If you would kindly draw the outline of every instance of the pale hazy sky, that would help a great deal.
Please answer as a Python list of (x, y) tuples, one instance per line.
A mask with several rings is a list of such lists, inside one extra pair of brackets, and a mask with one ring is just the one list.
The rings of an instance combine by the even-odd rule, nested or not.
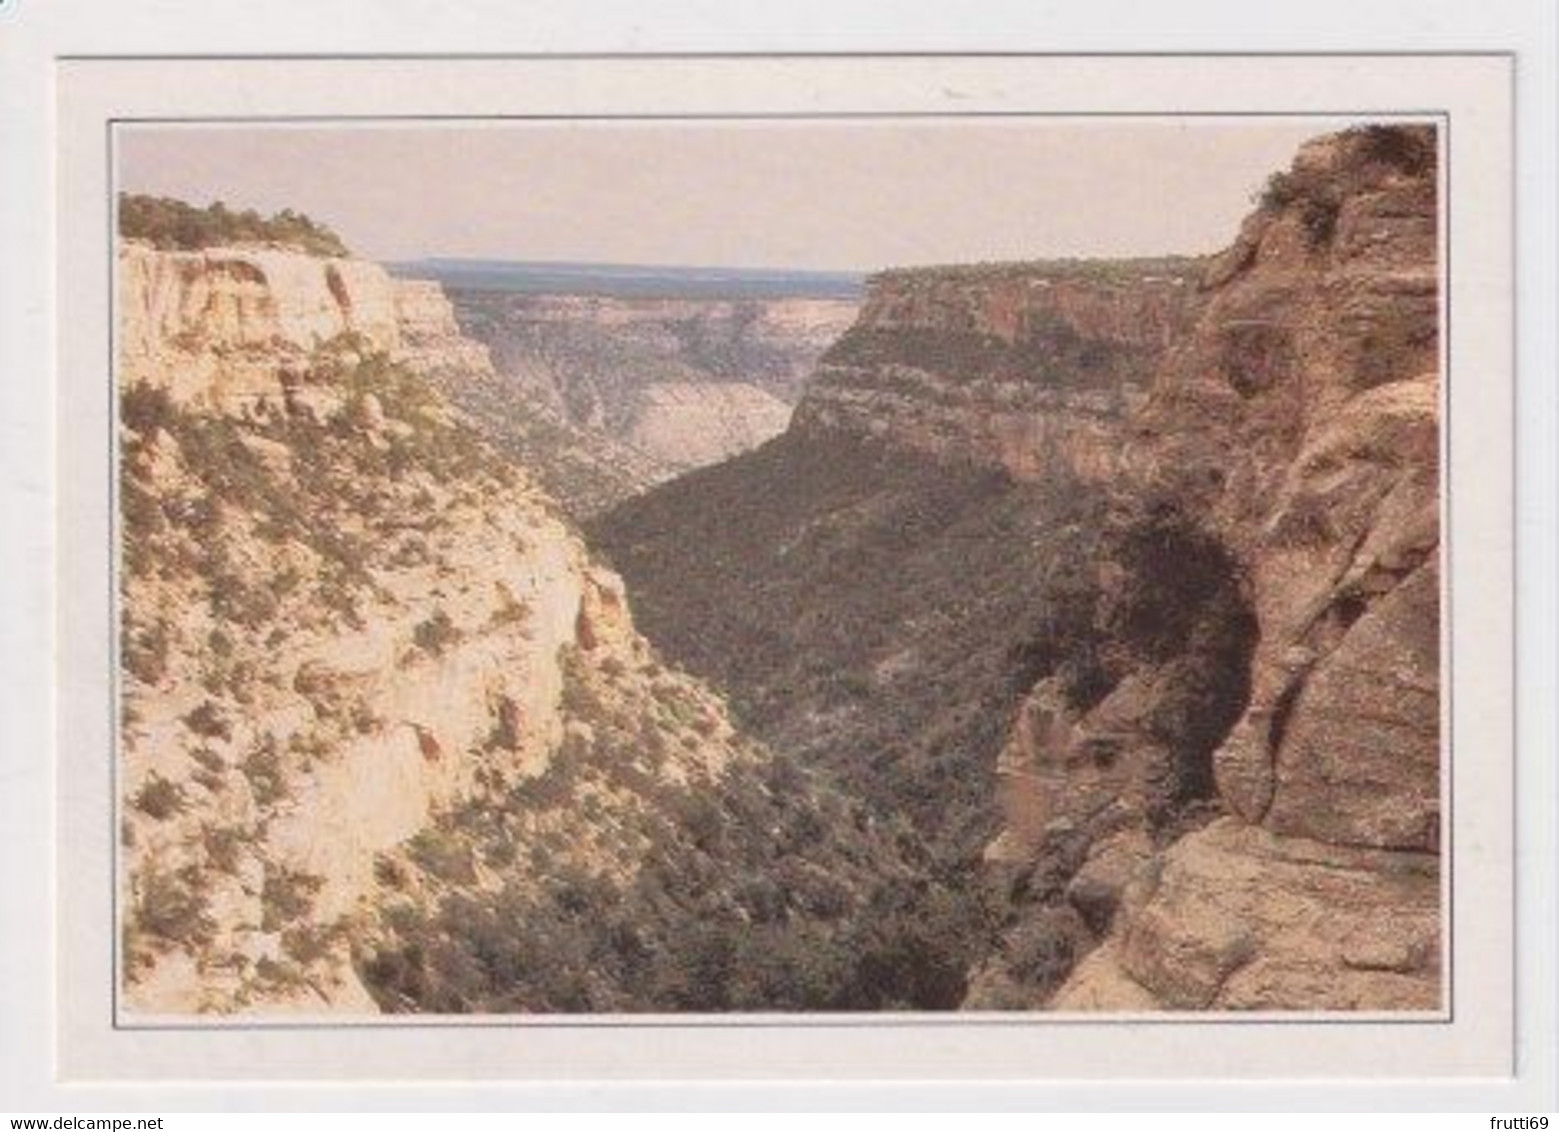
[(359, 255), (386, 260), (441, 256), (632, 263), (871, 269), (899, 265), (1063, 256), (1119, 256), (1209, 252), (1228, 244), (1266, 176), (1288, 164), (1299, 142), (1339, 126), (1325, 120), (961, 120), (911, 122), (525, 123), (307, 127), (125, 127), (118, 132), (119, 188), (271, 212), (289, 206), (330, 224)]

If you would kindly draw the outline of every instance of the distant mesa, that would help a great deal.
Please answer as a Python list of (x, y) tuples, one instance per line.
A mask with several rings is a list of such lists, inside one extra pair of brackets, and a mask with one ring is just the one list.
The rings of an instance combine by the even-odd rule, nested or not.
[(452, 288), (554, 295), (588, 295), (624, 298), (702, 298), (709, 299), (818, 298), (859, 299), (863, 292), (865, 276), (859, 273), (787, 269), (661, 265), (437, 258), (386, 264), (393, 275), (432, 279)]

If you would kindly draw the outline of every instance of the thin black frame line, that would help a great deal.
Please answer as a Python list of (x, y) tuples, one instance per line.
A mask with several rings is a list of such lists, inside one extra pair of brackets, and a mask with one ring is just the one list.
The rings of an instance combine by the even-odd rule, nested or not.
[(1172, 112), (1145, 110), (1074, 111), (949, 109), (945, 110), (896, 111), (705, 112), (693, 111), (572, 113), (303, 114), (152, 116), (126, 116), (107, 119), (112, 126), (308, 122), (406, 121), (411, 122), (514, 121), (518, 122), (685, 121), (887, 120), (1077, 118), (1140, 119), (1167, 118), (1270, 119), (1339, 119), (1367, 117), (1373, 119), (1423, 119), (1440, 117), (1445, 111), (1428, 109), (1380, 111), (1341, 109), (1306, 111), (1196, 111)]
[(1521, 907), (1516, 861), (1521, 841), (1519, 732), (1521, 689), (1519, 677), (1518, 590), (1521, 578), (1521, 530), (1520, 515), (1521, 483), (1518, 441), (1520, 416), (1520, 310), (1518, 300), (1521, 256), (1519, 234), (1520, 185), (1516, 109), (1519, 104), (1518, 57), (1512, 52), (1508, 74), (1507, 99), (1512, 109), (1506, 138), (1512, 163), (1508, 204), (1510, 212), (1510, 261), (1509, 292), (1511, 298), (1510, 329), (1511, 404), (1509, 468), (1511, 495), (1509, 514), (1511, 549), (1509, 600), (1511, 635), (1510, 651), (1512, 732), (1511, 787), (1509, 826), (1512, 838), (1512, 865), (1509, 882), (1512, 925), (1510, 948), (1512, 1000), (1511, 1017), (1511, 1074), (1520, 1077), (1522, 1051), (1520, 1019), (1522, 1010), (1520, 949)]
[(918, 60), (1131, 59), (1262, 58), (1268, 59), (1363, 58), (1515, 58), (1516, 49), (1445, 49), (1405, 50), (1245, 50), (1221, 49), (1162, 51), (1034, 51), (1018, 49), (924, 50), (765, 50), (699, 51), (651, 50), (642, 51), (410, 52), (167, 53), (64, 53), (54, 56), (56, 62), (159, 62), (182, 61), (261, 62), (482, 61), (571, 62), (599, 60), (630, 61), (742, 60), (769, 59), (836, 61), (859, 60)]
[(108, 387), (110, 402), (106, 415), (107, 447), (110, 459), (107, 471), (109, 510), (109, 582), (110, 594), (108, 631), (110, 666), (109, 731), (111, 744), (109, 813), (110, 817), (112, 923), (109, 931), (113, 1017), (118, 1020), (121, 979), (122, 882), (119, 848), (122, 824), (120, 768), (123, 760), (123, 701), (118, 560), (122, 551), (119, 484), (122, 464), (118, 444), (120, 409), (119, 386), (117, 284), (118, 265), (117, 170), (114, 124), (110, 120), (105, 127), (105, 151), (110, 189), (106, 203), (107, 244), (111, 250), (108, 281), (109, 378)]
[[(112, 831), (111, 850), (115, 920), (109, 933), (114, 963), (110, 1030), (129, 1032), (168, 1032), (195, 1031), (207, 1033), (253, 1032), (266, 1030), (297, 1031), (443, 1029), (460, 1030), (524, 1029), (534, 1031), (549, 1029), (613, 1029), (645, 1030), (656, 1029), (769, 1029), (788, 1027), (823, 1029), (868, 1029), (876, 1027), (951, 1026), (955, 1027), (1056, 1025), (1061, 1026), (1150, 1026), (1195, 1024), (1234, 1025), (1326, 1026), (1341, 1025), (1454, 1025), (1455, 1017), (1454, 941), (1455, 937), (1453, 882), (1455, 870), (1454, 847), (1454, 823), (1449, 816), (1454, 807), (1454, 790), (1447, 790), (1447, 853), (1450, 857), (1442, 887), (1446, 908), (1447, 936), (1447, 965), (1441, 1010), (1436, 1016), (1420, 1017), (1411, 1015), (1354, 1017), (1342, 1012), (1281, 1014), (1256, 1018), (1227, 1012), (1175, 1013), (1158, 1016), (1111, 1017), (1080, 1014), (1054, 1014), (1033, 1010), (1011, 1018), (971, 1017), (950, 1012), (946, 1015), (877, 1015), (859, 1020), (813, 1019), (805, 1015), (787, 1014), (773, 1021), (748, 1019), (724, 1022), (719, 1016), (698, 1015), (699, 1021), (635, 1021), (631, 1014), (576, 1021), (562, 1020), (556, 1014), (540, 1017), (520, 1015), (482, 1015), (460, 1022), (440, 1021), (438, 1015), (426, 1020), (402, 1022), (281, 1022), (259, 1021), (215, 1022), (207, 1024), (161, 1023), (128, 1023), (121, 1021), (118, 1010), (119, 984), (119, 839), (117, 825), (120, 801), (118, 794), (118, 768), (120, 760), (120, 692), (117, 665), (119, 609), (117, 579), (117, 541), (110, 549), (109, 629), (114, 670), (110, 673), (111, 761), (110, 775), (111, 805), (116, 828)], [(1445, 199), (1440, 206), (1438, 218), (1445, 228), (1445, 264), (1441, 299), (1447, 340), (1443, 379), (1448, 396), (1444, 424), (1447, 455), (1450, 450), (1451, 414), (1448, 410), (1451, 378), (1451, 360), (1449, 350), (1452, 300), (1449, 273), (1451, 260), (1450, 113), (1444, 109), (1433, 111), (1396, 109), (1391, 111), (1358, 110), (1335, 112), (1305, 111), (1255, 112), (1161, 111), (1129, 112), (1101, 111), (1004, 111), (1000, 112), (960, 111), (903, 113), (899, 112), (874, 112), (837, 114), (813, 112), (785, 112), (755, 116), (766, 120), (845, 117), (898, 118), (1019, 117), (1034, 118), (1069, 117), (1127, 117), (1152, 118), (1221, 117), (1284, 117), (1307, 118), (1350, 117), (1390, 118), (1435, 118), (1443, 125), (1446, 153), (1441, 156), (1445, 171)], [(478, 115), (298, 116), (270, 115), (230, 118), (181, 118), (151, 119), (110, 117), (104, 121), (107, 146), (109, 198), (108, 213), (110, 224), (107, 245), (110, 283), (116, 278), (117, 250), (117, 168), (113, 133), (119, 125), (159, 122), (273, 122), (299, 120), (340, 121), (377, 120), (567, 120), (639, 120), (645, 116), (654, 120), (719, 119), (746, 119), (754, 116), (738, 114), (672, 115), (643, 116), (631, 115)], [(116, 287), (109, 286), (109, 390), (111, 401), (107, 415), (110, 433), (110, 538), (117, 540), (118, 513), (117, 488), (118, 461), (117, 448), (117, 387), (118, 361), (114, 354), (117, 325)], [(1451, 726), (1445, 744), (1447, 767), (1444, 776), (1450, 776), (1454, 766), (1455, 726)], [(1450, 618), (1451, 594), (1447, 584), (1444, 604), (1447, 616), (1447, 643), (1454, 659), (1454, 647), (1451, 641), (1454, 625)], [(1448, 527), (1451, 503), (1449, 458), (1441, 490), (1446, 500)], [(1448, 681), (1447, 715), (1454, 720), (1454, 679)], [(1451, 531), (1442, 532), (1448, 574), (1450, 569)], [(1516, 969), (1513, 964), (1511, 985), (1515, 986)], [(1503, 56), (1513, 53), (1489, 52), (1489, 56)], [(1455, 660), (1449, 659), (1446, 668), (1451, 671)], [(1515, 904), (1513, 892), (1512, 915), (1514, 928)]]
[(1444, 329), (1442, 374), (1445, 460), (1440, 487), (1445, 509), (1445, 530), (1441, 532), (1444, 573), (1443, 614), (1446, 655), (1443, 659), (1444, 676), (1439, 688), (1446, 701), (1445, 716), (1449, 734), (1445, 740), (1446, 767), (1442, 773), (1446, 881), (1443, 888), (1445, 907), (1442, 922), (1446, 937), (1446, 984), (1442, 989), (1443, 1001), (1454, 1024), (1459, 984), (1454, 976), (1456, 943), (1455, 902), (1456, 855), (1455, 850), (1455, 739), (1456, 735), (1454, 577), (1452, 535), (1454, 528), (1454, 493), (1451, 489), (1453, 444), (1452, 377), (1452, 201), (1452, 118), (1447, 113), (1443, 120), (1438, 168), (1443, 171), (1445, 199), (1436, 220), (1442, 225), (1445, 262), (1436, 276), (1441, 283), (1440, 306)]
[(115, 1031), (139, 1033), (180, 1032), (231, 1033), (319, 1031), (388, 1032), (431, 1029), (478, 1032), (520, 1029), (537, 1033), (549, 1030), (678, 1030), (682, 1031), (752, 1029), (850, 1029), (989, 1026), (1003, 1027), (1142, 1026), (1250, 1025), (1313, 1026), (1449, 1026), (1447, 1017), (1382, 1016), (1359, 1019), (1330, 1015), (1241, 1017), (1224, 1021), (1215, 1013), (1166, 1012), (1164, 1016), (1097, 1017), (1051, 1014), (1044, 1011), (1017, 1011), (1012, 1018), (967, 1017), (950, 1010), (946, 1016), (896, 1015), (860, 1019), (810, 1019), (803, 1015), (785, 1015), (771, 1022), (748, 1019), (727, 1022), (714, 1015), (689, 1015), (698, 1021), (647, 1020), (634, 1022), (632, 1015), (615, 1015), (592, 1021), (569, 1021), (554, 1015), (472, 1015), (468, 1021), (450, 1021), (448, 1015), (430, 1015), (427, 1021), (412, 1021), (417, 1015), (388, 1015), (385, 1021), (294, 1022), (122, 1023), (115, 1026)]

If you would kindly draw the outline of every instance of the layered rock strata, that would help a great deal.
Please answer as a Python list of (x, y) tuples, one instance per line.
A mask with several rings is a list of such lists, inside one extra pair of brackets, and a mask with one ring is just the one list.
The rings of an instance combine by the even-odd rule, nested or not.
[(1438, 271), (1435, 136), (1428, 127), (1372, 127), (1320, 139), (1305, 146), (1201, 283), (1206, 297), (1195, 326), (1165, 361), (1144, 410), (1133, 418), (1127, 460), (1138, 491), (1172, 499), (1234, 556), (1257, 632), (1244, 710), (1212, 755), (1218, 798), (1230, 816), (1151, 855), (1117, 891), (1120, 904), (1107, 940), (1054, 999), (1057, 1008), (1435, 1009), (1442, 1001), (1439, 922), (1440, 756)]
[(1139, 406), (1162, 356), (1190, 325), (1197, 306), (1199, 261), (1171, 259), (1090, 263), (1083, 261), (892, 271), (872, 277), (858, 321), (827, 352), (797, 412), (798, 429), (821, 429), (881, 440), (937, 457), (994, 465), (1023, 480), (1063, 474), (1102, 483), (1118, 470), (1120, 420)]
[[(846, 996), (847, 970), (819, 986), (699, 967), (703, 932), (734, 940), (734, 924), (770, 917), (765, 946), (802, 968), (856, 922), (872, 891), (903, 880), (890, 837), (861, 834), (840, 800), (732, 729), (718, 695), (661, 662), (635, 629), (620, 581), (595, 562), (551, 498), (465, 426), (424, 377), (476, 381), (492, 372), (482, 348), (462, 339), (436, 286), (397, 284), (375, 265), (260, 249), (161, 254), (130, 243), (120, 259), (121, 586), (120, 965), (123, 1010), (140, 1018), (208, 1013), (628, 1009), (656, 1003), (763, 1006), (790, 996)], [(619, 908), (638, 895), (631, 947), (599, 916), (578, 918), (582, 900)], [(793, 828), (795, 845), (773, 848)]]
[(192, 251), (159, 251), (135, 240), (121, 243), (117, 266), (117, 347), (121, 380), (166, 388), (177, 403), (193, 401), (236, 415), (283, 399), (318, 346), (350, 336), (362, 350), (382, 352), (418, 371), (479, 371), (492, 368), (484, 348), (460, 334), (450, 303), (436, 284), (392, 278), (379, 264), (354, 259), (321, 257), (270, 247), (215, 247)]
[(642, 468), (640, 488), (750, 449), (782, 432), (819, 355), (849, 326), (856, 310), (854, 301), (795, 297), (752, 299), (628, 298), (582, 295), (544, 295), (461, 289), (453, 292), (457, 313), (467, 333), (488, 346), (511, 399), (524, 399)]
[[(1437, 159), (1432, 129), (1371, 126), (1315, 140), (1272, 180), (1230, 249), (1203, 261), (990, 265), (888, 272), (872, 280), (858, 322), (826, 353), (783, 439), (617, 509), (595, 531), (640, 597), (644, 618), (682, 661), (729, 687), (754, 725), (838, 763), (863, 795), (907, 810), (960, 869), (965, 835), (996, 817), (982, 862), (996, 945), (971, 974), (968, 1007), (1096, 1009), (1429, 1009), (1442, 1002), (1438, 917), (1440, 804)], [(994, 626), (983, 620), (990, 586), (1028, 587)], [(691, 576), (722, 609), (708, 614), (676, 587)], [(984, 473), (977, 503), (939, 488)], [(959, 592), (927, 585), (931, 563)], [(926, 705), (941, 688), (956, 688), (957, 701)]]

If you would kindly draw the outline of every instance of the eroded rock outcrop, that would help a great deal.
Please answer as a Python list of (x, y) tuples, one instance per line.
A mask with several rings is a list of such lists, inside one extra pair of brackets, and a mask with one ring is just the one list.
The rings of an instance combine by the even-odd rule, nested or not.
[(379, 264), (350, 258), (324, 257), (272, 246), (212, 247), (189, 251), (161, 251), (136, 241), (123, 241), (118, 254), (118, 345), (121, 381), (165, 387), (177, 403), (194, 402), (235, 414), (282, 401), (288, 386), (306, 380), (310, 360), (320, 345), (350, 337), (360, 350), (381, 352), (419, 372), (491, 370), (485, 348), (461, 335), (448, 300), (436, 284), (392, 278)]
[(727, 688), (757, 731), (829, 765), (883, 813), (909, 812), (940, 865), (985, 894), (960, 912), (994, 941), (970, 975), (966, 1007), (1423, 1009), (1439, 1003), (1438, 390), (1435, 135), (1421, 127), (1371, 127), (1316, 140), (1276, 178), (1228, 251), (1203, 261), (1004, 265), (888, 272), (873, 281), (857, 324), (827, 354), (783, 438), (616, 508), (591, 530), (627, 578), (645, 623), (678, 661)]
[(439, 283), (423, 280), (392, 278), (398, 337), (398, 342), (391, 352), (419, 373), (430, 375), (445, 374), (457, 380), (490, 374), (493, 368), (487, 347), (464, 335), (457, 321), (453, 304)]
[(1124, 889), (1109, 940), (1056, 996), (1055, 1006), (1071, 1009), (1174, 1007), (1432, 1009), (1440, 1004), (1438, 906), (1439, 787), (1438, 340), (1435, 136), (1428, 127), (1370, 127), (1311, 142), (1273, 183), (1233, 247), (1214, 262), (1203, 285), (1208, 295), (1195, 327), (1168, 359), (1140, 416), (1127, 460), (1138, 489), (1178, 500), (1183, 512), (1236, 556), (1259, 635), (1250, 661), (1248, 702), (1212, 758), (1218, 797), (1233, 816), (1186, 835), (1156, 855)]
[(859, 319), (826, 354), (797, 414), (797, 426), (878, 439), (936, 456), (999, 466), (1020, 479), (1067, 476), (1101, 483), (1117, 471), (1121, 420), (1139, 404), (1162, 357), (1189, 325), (1197, 306), (1198, 260), (1080, 261), (887, 271), (871, 279)]
[(1439, 1005), (1439, 881), (1434, 859), (1421, 854), (1350, 848), (1320, 841), (1278, 835), (1234, 818), (1223, 818), (1142, 862), (1121, 886), (1120, 929), (1081, 962), (1050, 1005), (1057, 1010), (1331, 1010), (1436, 1009)]
[(349, 961), (352, 927), (377, 888), (375, 859), (428, 826), (435, 815), (506, 782), (542, 774), (561, 738), (559, 651), (572, 643), (589, 594), (611, 583), (523, 476), (470, 443), (403, 369), (359, 354), (360, 337), (348, 348), (319, 347), (309, 358), (311, 398), (234, 418), (199, 393), (181, 406), (161, 386), (134, 379), (124, 395), (124, 718), (121, 774), (126, 854), (125, 1002), (140, 1015), (243, 1010), (374, 1010)]
[(587, 515), (635, 491), (750, 449), (784, 431), (803, 386), (820, 354), (849, 326), (857, 304), (847, 299), (784, 297), (741, 299), (685, 298), (626, 298), (603, 295), (539, 294), (460, 288), (452, 293), (465, 332), (489, 346), (507, 395), (480, 407), (496, 432), (529, 427), (529, 421), (508, 422), (500, 406), (523, 401), (528, 411), (549, 414), (570, 430), (576, 447), (594, 446), (634, 474), (618, 491), (598, 475), (574, 492), (563, 479), (563, 500), (577, 515)]
[(785, 431), (792, 414), (789, 405), (754, 385), (736, 382), (715, 383), (657, 382), (642, 389), (640, 405), (626, 438), (631, 447), (671, 469), (712, 464), (751, 449)]

